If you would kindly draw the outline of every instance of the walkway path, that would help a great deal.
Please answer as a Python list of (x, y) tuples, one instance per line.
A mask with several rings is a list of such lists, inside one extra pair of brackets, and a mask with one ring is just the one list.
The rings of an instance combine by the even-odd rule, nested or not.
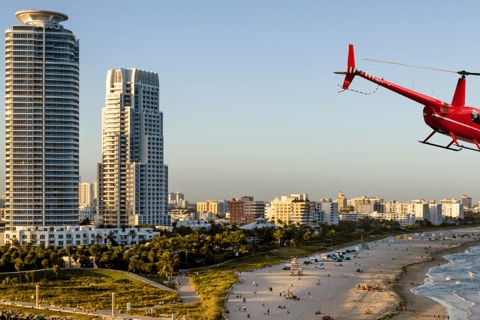
[(184, 304), (192, 303), (195, 302), (200, 301), (200, 298), (195, 291), (188, 277), (183, 278), (182, 276), (178, 276), (174, 279), (180, 283), (181, 284), (177, 285), (177, 289), (178, 293)]
[(158, 288), (163, 290), (165, 291), (174, 292), (178, 292), (175, 290), (170, 288), (153, 281), (147, 279), (141, 276), (125, 271), (120, 270), (104, 269), (97, 269), (100, 270), (107, 270), (120, 272), (126, 275), (134, 278), (138, 280)]

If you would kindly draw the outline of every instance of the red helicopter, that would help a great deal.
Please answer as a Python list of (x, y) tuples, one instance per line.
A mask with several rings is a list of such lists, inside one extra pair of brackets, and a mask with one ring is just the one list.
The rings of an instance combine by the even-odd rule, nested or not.
[[(375, 77), (369, 73), (355, 69), (354, 48), (350, 43), (349, 48), (347, 68), (347, 72), (333, 72), (336, 74), (346, 74), (345, 79), (341, 91), (350, 90), (349, 87), (355, 76), (359, 76), (419, 103), (425, 106), (423, 110), (424, 122), (434, 130), (425, 140), (419, 142), (425, 144), (454, 151), (459, 151), (466, 149), (480, 152), (480, 117), (479, 119), (480, 110), (465, 105), (466, 82), (465, 77), (468, 75), (480, 75), (480, 73), (473, 73), (465, 71), (454, 71), (409, 65), (393, 62), (365, 59), (366, 60), (402, 65), (461, 74), (452, 101), (450, 104), (405, 88), (387, 81)], [(452, 138), (452, 140), (447, 146), (443, 146), (427, 142), (436, 132), (443, 134)], [(476, 145), (477, 149), (464, 146), (459, 144), (459, 140), (474, 144)], [(455, 143), (456, 147), (450, 147)]]

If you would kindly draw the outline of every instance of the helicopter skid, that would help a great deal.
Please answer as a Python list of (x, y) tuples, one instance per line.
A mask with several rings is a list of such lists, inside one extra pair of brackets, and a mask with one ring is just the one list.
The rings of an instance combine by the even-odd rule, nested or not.
[(419, 142), (423, 144), (424, 144), (441, 148), (457, 152), (462, 150), (464, 148), (469, 149), (474, 151), (478, 151), (480, 152), (479, 150), (477, 150), (470, 148), (462, 146), (461, 147), (460, 145), (458, 149), (435, 144), (427, 142), (421, 141), (417, 141)]
[(459, 146), (462, 148), (463, 148), (473, 151), (480, 152), (480, 150), (478, 149), (476, 149), (468, 147), (461, 145)]

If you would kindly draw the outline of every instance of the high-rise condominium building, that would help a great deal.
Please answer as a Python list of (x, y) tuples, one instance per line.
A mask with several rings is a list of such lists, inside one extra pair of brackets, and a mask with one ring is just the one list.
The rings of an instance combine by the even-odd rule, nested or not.
[(5, 218), (9, 231), (16, 226), (54, 226), (78, 224), (79, 142), (79, 42), (71, 31), (64, 28), (60, 23), (68, 19), (67, 15), (55, 12), (36, 10), (17, 11), (16, 16), (22, 23), (13, 25), (12, 29), (6, 30), (6, 96), (5, 100), (6, 112), (6, 207)]
[(108, 70), (106, 86), (106, 104), (102, 114), (103, 127), (102, 132), (102, 163), (98, 165), (98, 213), (104, 224), (113, 226), (146, 224), (155, 225), (170, 225), (167, 197), (168, 187), (168, 167), (164, 165), (163, 130), (163, 115), (159, 108), (159, 79), (157, 73), (136, 69), (122, 69)]
[(91, 183), (83, 182), (84, 183), (79, 183), (79, 206), (91, 206), (92, 204), (92, 185)]

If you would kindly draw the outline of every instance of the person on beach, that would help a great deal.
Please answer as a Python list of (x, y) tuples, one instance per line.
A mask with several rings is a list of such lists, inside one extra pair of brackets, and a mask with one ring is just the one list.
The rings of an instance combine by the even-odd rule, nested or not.
[(269, 309), (267, 309), (267, 315), (269, 315)]
[(246, 307), (244, 305), (243, 309), (245, 313), (246, 311)]

